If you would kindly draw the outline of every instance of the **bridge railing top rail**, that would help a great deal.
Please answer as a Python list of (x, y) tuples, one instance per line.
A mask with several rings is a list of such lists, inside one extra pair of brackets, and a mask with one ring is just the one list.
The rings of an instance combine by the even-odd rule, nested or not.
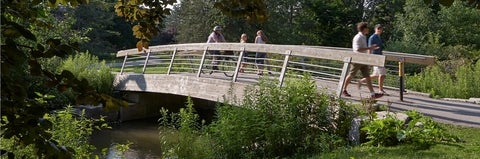
[(352, 58), (352, 63), (364, 64), (367, 65), (384, 66), (386, 57), (377, 55), (353, 53), (351, 50), (346, 50), (316, 47), (300, 45), (287, 45), (265, 44), (243, 43), (194, 43), (190, 44), (183, 44), (165, 45), (153, 46), (144, 52), (140, 52), (136, 49), (122, 50), (117, 53), (117, 57), (123, 57), (127, 55), (133, 55), (142, 54), (149, 51), (153, 54), (160, 52), (170, 51), (177, 50), (196, 50), (201, 51), (209, 50), (232, 51), (262, 52), (285, 55), (307, 57), (331, 60), (339, 61), (343, 61), (345, 58), (350, 57)]

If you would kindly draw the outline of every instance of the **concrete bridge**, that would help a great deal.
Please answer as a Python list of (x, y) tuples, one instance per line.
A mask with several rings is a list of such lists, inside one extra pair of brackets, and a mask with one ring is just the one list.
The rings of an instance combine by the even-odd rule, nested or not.
[[(480, 105), (469, 103), (459, 103), (433, 99), (421, 93), (407, 92), (404, 89), (405, 84), (403, 80), (403, 67), (405, 63), (411, 63), (429, 65), (435, 62), (434, 57), (392, 52), (386, 52), (382, 55), (376, 55), (353, 53), (350, 49), (342, 48), (311, 46), (227, 43), (202, 44), (185, 44), (154, 46), (140, 51), (136, 49), (118, 51), (117, 57), (123, 57), (124, 61), (120, 73), (116, 74), (115, 86), (117, 90), (128, 92), (144, 92), (168, 94), (186, 96), (213, 101), (222, 101), (226, 99), (233, 103), (241, 103), (245, 88), (254, 84), (262, 78), (269, 80), (278, 80), (279, 85), (282, 86), (285, 78), (303, 76), (306, 72), (312, 77), (319, 89), (325, 89), (329, 93), (341, 98), (341, 91), (351, 63), (356, 63), (377, 66), (386, 66), (389, 70), (389, 76), (393, 77), (388, 88), (390, 96), (381, 97), (377, 103), (391, 105), (392, 110), (408, 110), (415, 109), (439, 121), (468, 126), (480, 127)], [(256, 75), (254, 52), (263, 52), (268, 53), (263, 66), (269, 69), (262, 75)], [(369, 93), (365, 86), (361, 91), (354, 86), (350, 86), (349, 91), (354, 96), (346, 100), (358, 101), (363, 97), (368, 97)], [(213, 57), (220, 58), (218, 64), (219, 70), (213, 70), (211, 61)], [(219, 56), (210, 54), (211, 49), (225, 52)], [(241, 68), (242, 63), (249, 67)]]

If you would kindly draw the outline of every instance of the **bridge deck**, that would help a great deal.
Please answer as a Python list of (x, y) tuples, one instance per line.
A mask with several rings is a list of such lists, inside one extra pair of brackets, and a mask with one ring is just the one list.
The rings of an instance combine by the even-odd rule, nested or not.
[[(388, 90), (389, 95), (378, 99), (378, 104), (389, 105), (392, 111), (416, 110), (424, 114), (432, 117), (436, 120), (445, 123), (474, 127), (480, 127), (480, 104), (456, 102), (434, 99), (424, 96), (416, 94), (410, 94), (408, 93), (404, 95), (404, 101), (400, 101), (398, 96), (399, 94), (398, 90)], [(180, 74), (167, 75), (157, 75), (160, 76), (166, 76), (187, 77), (193, 79), (212, 80), (212, 82), (219, 81), (230, 83), (232, 77), (227, 77), (222, 73), (204, 74), (198, 79), (194, 73), (178, 73)], [(359, 91), (355, 83), (349, 86), (348, 90), (353, 96), (349, 98), (343, 98), (345, 99), (354, 102), (352, 103), (360, 102), (361, 97), (367, 97), (369, 94), (367, 87), (365, 85)], [(337, 88), (338, 82), (334, 81), (317, 79), (316, 82), (318, 88), (326, 88), (327, 92), (334, 94)], [(236, 83), (247, 84), (255, 84), (260, 78), (260, 76), (253, 74), (241, 73)], [(265, 75), (264, 77), (276, 80), (278, 78)], [(186, 90), (194, 92), (199, 90)], [(226, 84), (219, 84), (219, 87)], [(145, 76), (141, 74), (137, 74), (135, 75)], [(158, 76), (156, 75), (146, 75), (149, 76)], [(373, 89), (378, 90), (378, 87)]]

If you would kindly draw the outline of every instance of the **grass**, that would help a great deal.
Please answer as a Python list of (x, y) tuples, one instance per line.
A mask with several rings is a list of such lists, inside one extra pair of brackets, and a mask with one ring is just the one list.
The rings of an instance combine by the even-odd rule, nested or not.
[(333, 158), (352, 159), (361, 159), (365, 158), (372, 159), (416, 159), (414, 158), (423, 159), (439, 159), (443, 158), (447, 159), (454, 158), (459, 158), (480, 159), (480, 128), (472, 128), (450, 125), (444, 125), (448, 132), (461, 138), (464, 142), (446, 145), (447, 144), (437, 144), (426, 150), (417, 150), (411, 145), (403, 145), (391, 147), (383, 147), (361, 146), (350, 148), (344, 148), (330, 153), (320, 154), (310, 157), (313, 159), (329, 159)]

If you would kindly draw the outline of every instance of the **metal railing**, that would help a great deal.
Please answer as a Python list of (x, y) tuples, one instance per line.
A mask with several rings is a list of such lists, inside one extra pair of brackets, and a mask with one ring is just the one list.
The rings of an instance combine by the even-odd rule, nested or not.
[[(287, 45), (224, 43), (209, 44), (202, 43), (198, 44), (183, 44), (154, 46), (140, 52), (136, 49), (124, 50), (118, 52), (116, 57), (125, 57), (120, 73), (127, 72), (134, 70), (139, 71), (141, 68), (141, 73), (148, 73), (147, 70), (157, 74), (184, 74), (188, 73), (200, 77), (210, 74), (217, 73), (224, 73), (223, 79), (246, 82), (256, 81), (258, 78), (257, 74), (263, 70), (263, 75), (272, 79), (276, 78), (282, 86), (285, 76), (300, 76), (306, 73), (310, 74), (314, 79), (331, 80), (339, 82), (337, 90), (337, 96), (340, 97), (345, 78), (348, 73), (350, 63), (356, 63), (380, 66), (386, 66), (389, 72), (397, 73), (394, 70), (399, 70), (397, 66), (393, 65), (385, 65), (385, 60), (392, 57), (387, 56), (353, 53), (350, 49), (340, 48), (309, 46)], [(411, 61), (417, 57), (398, 53), (393, 56), (398, 56)], [(266, 53), (266, 58), (255, 58), (256, 52)], [(214, 50), (223, 54), (212, 54)], [(211, 61), (215, 58), (217, 63)], [(417, 58), (424, 58), (430, 60), (429, 58), (421, 57)], [(218, 78), (218, 76), (209, 76), (212, 77)], [(258, 70), (263, 67), (265, 69)]]

